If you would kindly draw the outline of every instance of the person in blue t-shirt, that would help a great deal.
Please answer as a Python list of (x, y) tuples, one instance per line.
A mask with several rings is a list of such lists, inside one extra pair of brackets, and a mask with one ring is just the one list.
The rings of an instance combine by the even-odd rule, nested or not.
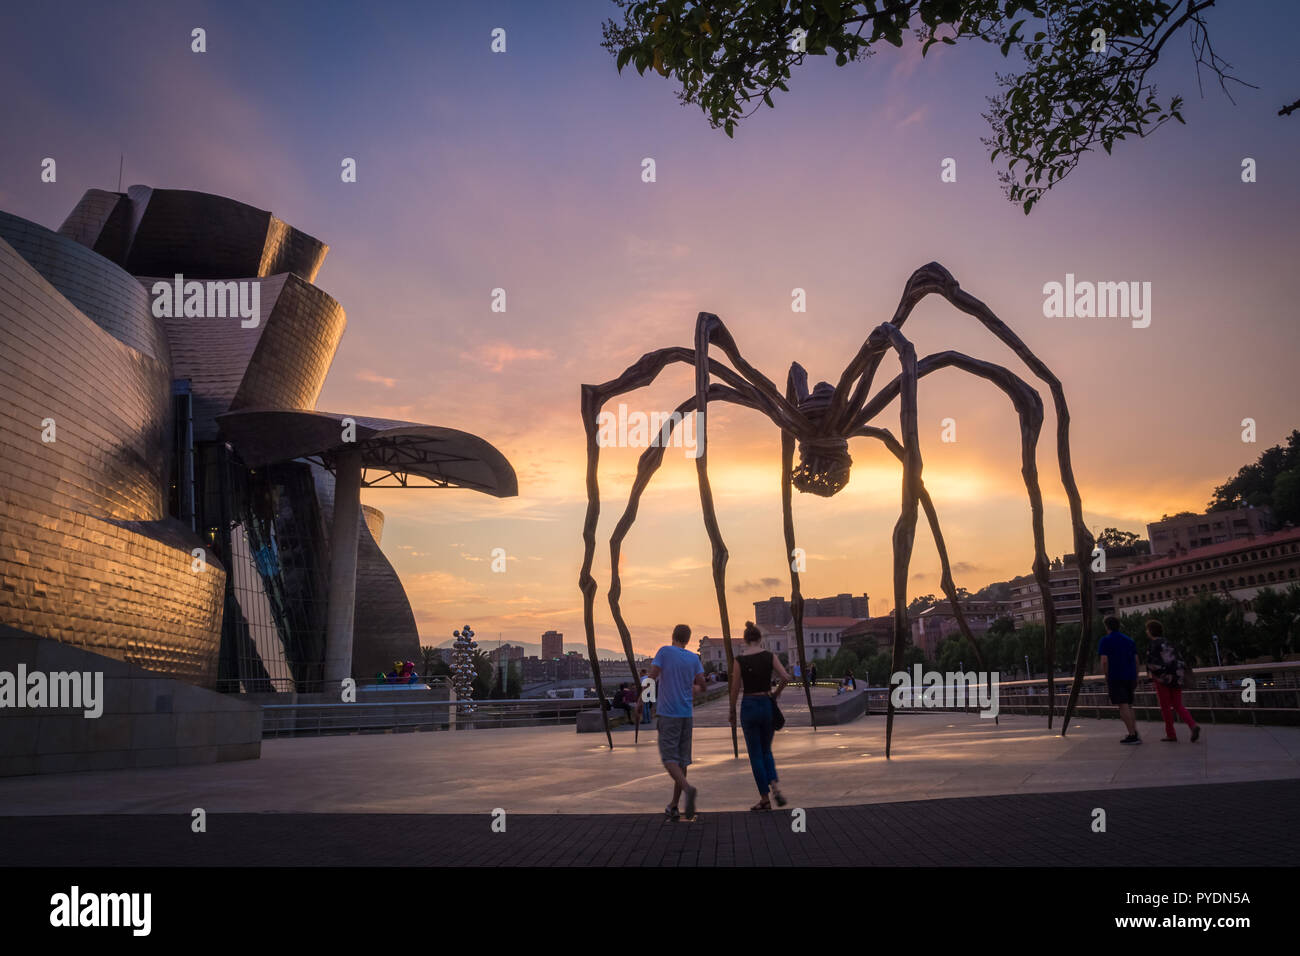
[(656, 684), (656, 705), (659, 750), (663, 765), (675, 784), (672, 801), (664, 810), (670, 821), (679, 819), (678, 802), (684, 792), (686, 797), (684, 812), (687, 819), (695, 817), (697, 788), (686, 783), (687, 768), (691, 761), (694, 689), (705, 690), (705, 676), (699, 656), (686, 648), (692, 633), (688, 625), (680, 624), (674, 628), (671, 645), (662, 646), (654, 657), (648, 677)]
[(1110, 699), (1117, 706), (1120, 717), (1128, 731), (1128, 736), (1120, 741), (1124, 744), (1141, 744), (1132, 705), (1138, 677), (1138, 660), (1135, 643), (1131, 638), (1119, 631), (1120, 622), (1115, 616), (1107, 616), (1103, 622), (1109, 631), (1099, 642), (1098, 650), (1102, 671), (1106, 678)]

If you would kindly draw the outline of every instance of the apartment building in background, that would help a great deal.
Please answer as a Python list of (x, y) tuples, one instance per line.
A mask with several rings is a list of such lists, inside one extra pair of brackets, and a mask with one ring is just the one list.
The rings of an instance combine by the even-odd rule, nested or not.
[[(942, 601), (925, 610), (911, 620), (911, 635), (913, 645), (921, 649), (928, 659), (936, 659), (938, 646), (950, 636), (962, 634), (952, 602)], [(993, 622), (999, 618), (1010, 616), (1013, 601), (991, 601), (970, 599), (959, 603), (961, 611), (973, 635), (978, 636), (988, 631)]]
[(541, 658), (545, 660), (554, 660), (563, 656), (563, 634), (557, 631), (549, 630), (541, 635)]
[(1229, 540), (1168, 555), (1153, 556), (1151, 560), (1126, 568), (1114, 591), (1116, 607), (1120, 613), (1142, 613), (1170, 606), (1175, 601), (1206, 593), (1215, 593), (1243, 604), (1249, 613), (1251, 600), (1264, 588), (1282, 591), (1296, 583), (1300, 574), (1300, 528), (1288, 528), (1270, 534)]
[[(1082, 603), (1079, 568), (1075, 554), (1068, 554), (1053, 562), (1049, 572), (1051, 592), (1058, 624), (1079, 623), (1082, 619)], [(1045, 619), (1042, 595), (1036, 578), (1032, 575), (1025, 575), (1012, 580), (1008, 612), (1018, 629), (1028, 624), (1043, 624)], [(1116, 611), (1114, 592), (1127, 568), (1150, 557), (1145, 555), (1107, 557), (1106, 570), (1093, 572), (1093, 579), (1096, 613), (1103, 617)]]
[[(869, 617), (869, 597), (865, 592), (859, 596), (845, 593), (826, 598), (804, 598), (804, 620), (813, 617), (845, 617), (857, 620)], [(768, 627), (778, 628), (791, 624), (793, 619), (789, 599), (779, 596), (773, 596), (766, 600), (754, 602), (755, 614), (753, 621), (761, 629)]]
[(1233, 510), (1177, 515), (1147, 525), (1152, 555), (1166, 555), (1172, 550), (1189, 550), (1221, 543), (1231, 540), (1266, 534), (1278, 529), (1270, 508), (1247, 506)]

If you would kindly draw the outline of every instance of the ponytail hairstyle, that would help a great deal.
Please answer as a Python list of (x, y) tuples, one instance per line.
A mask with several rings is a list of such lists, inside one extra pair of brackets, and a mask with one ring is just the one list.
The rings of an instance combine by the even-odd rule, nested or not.
[(762, 635), (760, 631), (752, 621), (747, 621), (745, 625), (744, 634), (745, 643), (756, 644), (762, 642)]

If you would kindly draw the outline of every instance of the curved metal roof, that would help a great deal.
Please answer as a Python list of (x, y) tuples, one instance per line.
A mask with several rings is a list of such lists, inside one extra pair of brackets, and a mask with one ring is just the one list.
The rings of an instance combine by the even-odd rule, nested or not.
[(291, 272), (312, 283), (328, 251), (328, 245), (290, 226), (268, 211), (230, 198), (207, 193), (133, 185), (124, 193), (89, 189), (58, 231), (113, 260), (132, 274), (170, 276), (181, 272), (190, 280), (262, 277)]
[(0, 237), (65, 298), (88, 318), (119, 341), (168, 366), (171, 362), (169, 343), (160, 321), (152, 315), (150, 295), (136, 279), (115, 263), (71, 238), (0, 210)]
[[(438, 426), (318, 411), (275, 409), (245, 409), (220, 415), (217, 420), (222, 436), (233, 444), (246, 464), (254, 467), (297, 458), (316, 458), (329, 468), (340, 454), (360, 450), (363, 468), (378, 474), (362, 476), (365, 487), (464, 487), (500, 498), (518, 495), (516, 474), (507, 459), (490, 443), (470, 433)], [(344, 419), (355, 421), (355, 442), (343, 442)], [(426, 479), (430, 484), (410, 483), (411, 476)]]

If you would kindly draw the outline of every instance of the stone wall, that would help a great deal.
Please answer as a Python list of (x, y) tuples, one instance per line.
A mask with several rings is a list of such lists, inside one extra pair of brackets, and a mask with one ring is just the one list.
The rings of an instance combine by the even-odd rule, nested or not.
[(17, 675), (20, 663), (29, 672), (102, 672), (102, 715), (87, 718), (84, 708), (35, 708), (0, 705), (0, 777), (33, 774), (189, 765), (260, 758), (263, 710), (255, 704), (161, 676), (134, 665), (99, 655), (59, 641), (39, 637), (0, 625), (0, 672)]

